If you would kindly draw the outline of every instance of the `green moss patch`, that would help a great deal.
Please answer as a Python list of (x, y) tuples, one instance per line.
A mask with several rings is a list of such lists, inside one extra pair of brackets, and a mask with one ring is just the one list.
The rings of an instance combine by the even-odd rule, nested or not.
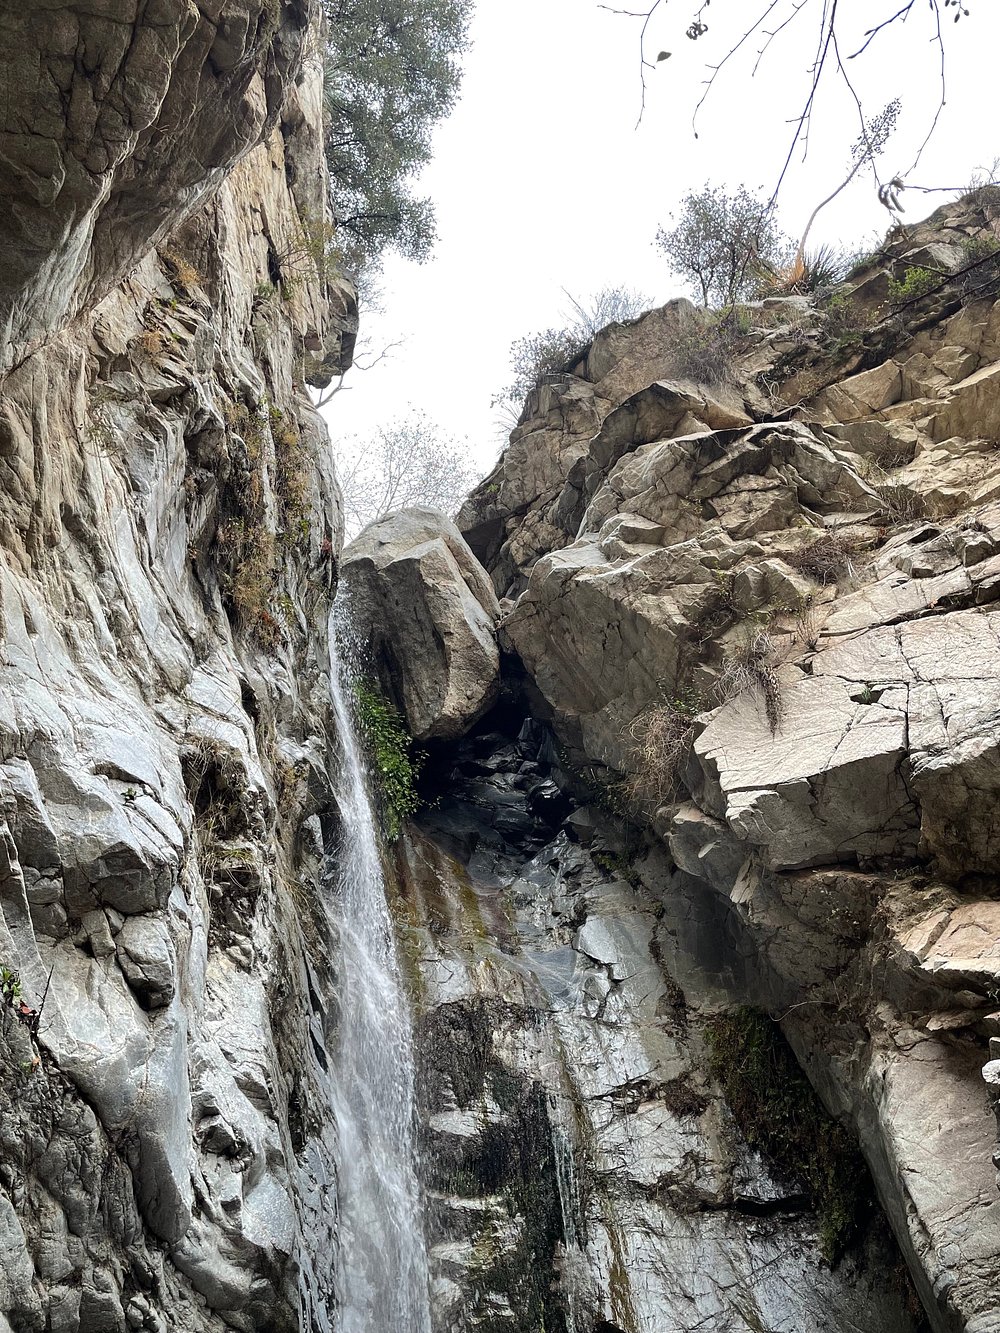
[(423, 757), (415, 749), (413, 740), (399, 711), (385, 698), (376, 682), (366, 677), (354, 685), (355, 717), (367, 757), (367, 766), (382, 832), (388, 841), (394, 841), (400, 836), (404, 824), (419, 808), (417, 781)]
[(710, 1053), (709, 1067), (720, 1086), (736, 1122), (750, 1146), (760, 1151), (779, 1175), (803, 1181), (820, 1220), (820, 1239), (823, 1258), (833, 1266), (859, 1235), (872, 1211), (874, 1192), (870, 1174), (851, 1134), (826, 1112), (776, 1023), (756, 1009), (745, 1007), (715, 1018), (706, 1030)]

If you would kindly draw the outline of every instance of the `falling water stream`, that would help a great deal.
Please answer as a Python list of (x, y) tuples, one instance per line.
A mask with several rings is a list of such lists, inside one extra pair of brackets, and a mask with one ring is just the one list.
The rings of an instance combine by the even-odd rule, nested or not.
[(410, 1016), (399, 967), (371, 809), (347, 694), (350, 674), (344, 608), (338, 605), (334, 614), (335, 644), (331, 675), (333, 705), (344, 752), (339, 801), (344, 833), (336, 873), (334, 906), (341, 937), (340, 983), (341, 1017), (335, 1064), (335, 1107), (340, 1137), (339, 1207), (341, 1220), (339, 1333), (430, 1333), (427, 1263), (417, 1176), (414, 1131), (414, 1071)]

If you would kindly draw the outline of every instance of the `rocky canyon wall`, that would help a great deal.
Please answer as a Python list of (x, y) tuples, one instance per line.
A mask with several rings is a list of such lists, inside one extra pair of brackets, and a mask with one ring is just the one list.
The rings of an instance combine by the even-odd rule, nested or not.
[[(762, 299), (723, 323), (680, 301), (600, 333), (577, 359), (535, 389), (499, 463), (458, 515), (468, 552), (442, 523), (434, 558), (427, 518), (389, 520), (365, 539), (391, 555), (383, 570), (425, 568), (424, 592), (394, 618), (365, 552), (348, 550), (344, 576), (357, 590), (384, 681), (421, 735), (438, 735), (412, 701), (455, 698), (480, 650), (482, 615), (497, 616), (501, 705), (459, 745), (429, 751), (442, 789), (401, 853), (399, 916), (411, 941), (425, 1062), (422, 1092), (430, 1161), (432, 1263), (441, 1329), (770, 1330), (891, 1326), (984, 1332), (1000, 1328), (1000, 1264), (990, 1043), (997, 1029), (997, 560), (1000, 194), (988, 188), (894, 234), (837, 289)], [(777, 1022), (831, 1119), (813, 1123), (815, 1143), (843, 1133), (864, 1158), (893, 1240), (858, 1196), (839, 1204), (853, 1238), (837, 1263), (816, 1162), (794, 1158), (793, 1080), (765, 1014)], [(468, 558), (473, 553), (493, 579), (499, 615)], [(776, 1145), (759, 1122), (772, 1114), (783, 1124)], [(764, 1041), (769, 1075), (752, 1083)]]
[(345, 991), (324, 868), (344, 837), (335, 801), (342, 747), (330, 709), (328, 619), (338, 576), (350, 594), (371, 671), (425, 748), (423, 809), (385, 852), (398, 942), (411, 993), (434, 1333), (820, 1333), (992, 1333), (1000, 1328), (1000, 1261), (989, 1043), (998, 1038), (998, 572), (1000, 565), (998, 197), (987, 190), (897, 234), (838, 290), (763, 299), (722, 324), (680, 301), (608, 330), (532, 395), (506, 453), (457, 518), (413, 511), (370, 530), (341, 557), (340, 504), (328, 442), (306, 390), (348, 367), (357, 317), (353, 291), (329, 266), (318, 0), (158, 0), (158, 4), (40, 3), (0, 17), (0, 308), (0, 1054), (0, 1332), (330, 1330), (338, 1327), (338, 1137), (334, 1056)]
[(319, 883), (337, 750), (329, 715), (327, 622), (341, 537), (338, 492), (325, 431), (304, 387), (349, 364), (355, 320), (353, 291), (325, 273), (319, 5), (313, 0), (232, 0), (201, 5), (168, 0), (152, 5), (55, 3), (5, 8), (1, 19), (0, 296), (5, 337), (0, 394), (0, 958), (3, 965), (0, 1327), (10, 1330), (327, 1329), (332, 1318), (336, 1148), (325, 1049), (335, 1010), (329, 936)]

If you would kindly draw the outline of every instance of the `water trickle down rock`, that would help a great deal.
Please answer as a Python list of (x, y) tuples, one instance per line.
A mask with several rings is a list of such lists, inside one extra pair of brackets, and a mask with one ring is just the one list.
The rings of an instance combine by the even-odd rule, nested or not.
[(801, 1181), (773, 1171), (742, 1139), (710, 1074), (705, 1033), (714, 1012), (743, 991), (727, 950), (727, 913), (713, 893), (672, 867), (663, 851), (620, 842), (621, 826), (593, 807), (531, 815), (532, 793), (551, 776), (553, 749), (543, 730), (530, 723), (518, 739), (482, 730), (455, 749), (445, 798), (412, 829), (398, 854), (398, 916), (417, 1001), (418, 1090), (424, 1126), (434, 1327), (441, 1332), (610, 1329), (655, 1333), (662, 1329), (775, 1330), (838, 1328), (912, 1330), (920, 1323), (907, 1309), (907, 1276), (883, 1221), (875, 1221), (862, 1247), (832, 1272), (820, 1258), (817, 1217), (807, 1208)]

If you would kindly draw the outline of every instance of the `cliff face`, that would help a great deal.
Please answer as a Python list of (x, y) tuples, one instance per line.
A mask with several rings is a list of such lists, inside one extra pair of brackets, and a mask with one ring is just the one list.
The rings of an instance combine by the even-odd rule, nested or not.
[[(921, 1327), (916, 1299), (884, 1221), (870, 1213), (870, 1185), (857, 1155), (830, 1156), (843, 1199), (857, 1214), (841, 1236), (830, 1212), (817, 1216), (801, 1171), (775, 1168), (739, 1132), (713, 1073), (716, 1060), (746, 1061), (719, 1023), (719, 1011), (740, 996), (744, 977), (734, 965), (724, 911), (694, 886), (680, 882), (663, 850), (644, 846), (596, 807), (573, 805), (557, 786), (571, 784), (544, 726), (528, 721), (516, 736), (483, 729), (458, 749), (440, 802), (400, 851), (399, 926), (415, 975), (420, 1096), (429, 1194), (427, 1224), (437, 1330), (619, 1330), (634, 1333), (710, 1327), (718, 1331), (852, 1329), (909, 1333)], [(819, 1117), (813, 1127), (832, 1144), (835, 1128)], [(787, 1105), (788, 1087), (773, 1086), (774, 1108)]]
[[(985, 190), (894, 236), (839, 290), (766, 299), (722, 326), (681, 301), (600, 334), (577, 362), (536, 389), (495, 471), (468, 501), (457, 522), (500, 594), (503, 692), (531, 716), (527, 726), (482, 722), (405, 858), (400, 909), (416, 941), (425, 1037), (424, 1102), (437, 1203), (431, 1226), (441, 1328), (532, 1327), (528, 1307), (549, 1326), (627, 1330), (867, 1327), (918, 1316), (889, 1278), (892, 1246), (874, 1232), (831, 1274), (819, 1255), (823, 1194), (779, 1160), (764, 1167), (745, 1141), (764, 1142), (775, 1089), (745, 1087), (747, 1003), (775, 1016), (824, 1105), (860, 1148), (931, 1327), (940, 1331), (997, 1329), (1000, 1262), (991, 1099), (1000, 1064), (987, 1063), (997, 1028), (996, 820), (1000, 702), (995, 689), (999, 454), (998, 192)], [(421, 657), (403, 619), (377, 633), (406, 673)], [(555, 1177), (558, 1198), (524, 1184)], [(864, 1235), (864, 1207), (840, 1200)]]
[(714, 953), (736, 983), (730, 994), (775, 1013), (829, 1109), (853, 1124), (934, 1328), (996, 1328), (1000, 1249), (992, 1158), (996, 1131), (981, 1073), (996, 1026), (997, 700), (995, 674), (998, 477), (997, 192), (985, 191), (900, 234), (845, 287), (822, 300), (791, 296), (748, 309), (719, 366), (717, 328), (699, 329), (698, 314), (680, 302), (598, 336), (579, 366), (539, 388), (496, 471), (464, 509), (459, 523), (510, 603), (501, 635), (519, 656), (569, 758), (614, 795), (673, 865), (653, 899), (670, 916), (684, 900), (713, 901), (718, 923)]
[(245, 0), (196, 6), (170, 0), (151, 6), (31, 5), (0, 20), (3, 88), (0, 273), (6, 334), (0, 404), (0, 961), (4, 966), (3, 1043), (0, 1328), (22, 1330), (329, 1328), (336, 1132), (330, 1122), (322, 1009), (332, 985), (318, 884), (334, 754), (328, 704), (326, 627), (340, 536), (339, 500), (325, 433), (302, 385), (349, 363), (354, 294), (324, 276), (318, 4)]

